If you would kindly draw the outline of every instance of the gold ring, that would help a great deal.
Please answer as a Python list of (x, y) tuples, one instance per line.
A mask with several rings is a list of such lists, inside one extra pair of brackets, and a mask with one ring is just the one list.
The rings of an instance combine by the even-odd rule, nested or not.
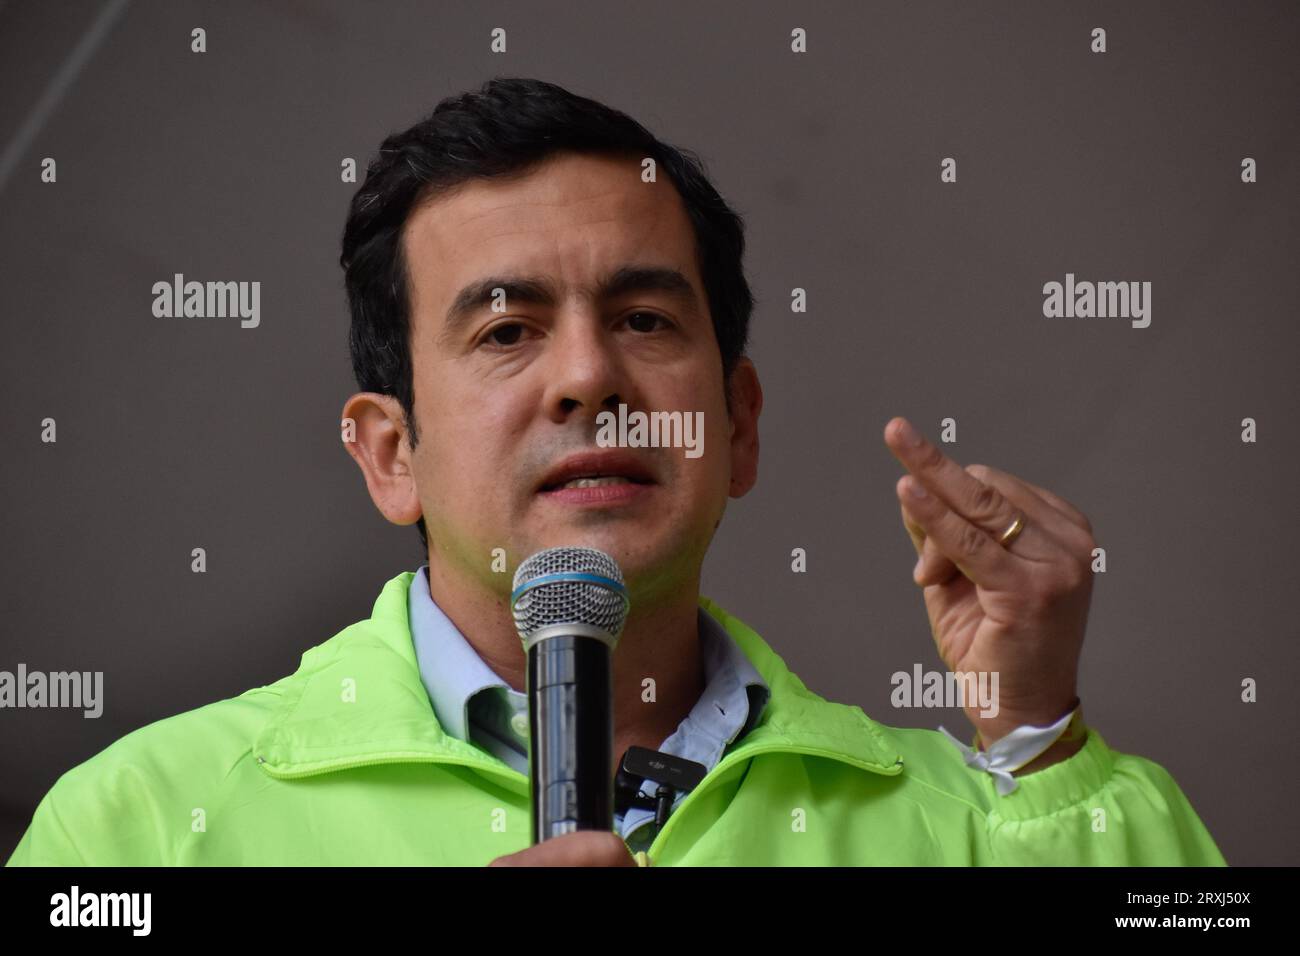
[(1026, 525), (1023, 516), (1018, 515), (1012, 523), (1000, 536), (998, 541), (1004, 548), (1009, 548), (1012, 542), (1016, 539)]

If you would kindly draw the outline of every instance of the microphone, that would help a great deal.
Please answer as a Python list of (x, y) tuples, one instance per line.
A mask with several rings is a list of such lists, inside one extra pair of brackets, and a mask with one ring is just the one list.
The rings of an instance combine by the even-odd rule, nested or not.
[(612, 830), (614, 805), (612, 679), (611, 657), (627, 617), (629, 601), (620, 568), (610, 556), (594, 548), (558, 547), (542, 550), (523, 561), (515, 572), (511, 601), (512, 613), (527, 656), (527, 691), (529, 708), (532, 844), (578, 830)]

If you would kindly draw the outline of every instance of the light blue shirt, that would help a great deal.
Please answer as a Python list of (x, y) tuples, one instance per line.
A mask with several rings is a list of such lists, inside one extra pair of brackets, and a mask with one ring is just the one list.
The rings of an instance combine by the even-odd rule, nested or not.
[[(426, 564), (412, 578), (409, 595), (409, 614), (412, 638), (422, 680), (439, 723), (447, 734), (480, 747), (527, 776), (528, 772), (528, 696), (511, 688), (478, 654), (430, 596)], [(700, 763), (711, 771), (728, 748), (758, 723), (771, 690), (733, 639), (702, 607), (697, 613), (706, 687), (696, 705), (657, 750)], [(615, 816), (616, 829), (635, 852), (647, 848), (653, 837), (653, 811), (635, 807)], [(646, 780), (640, 792), (653, 796), (657, 785)], [(679, 793), (674, 800), (673, 811), (687, 794)]]

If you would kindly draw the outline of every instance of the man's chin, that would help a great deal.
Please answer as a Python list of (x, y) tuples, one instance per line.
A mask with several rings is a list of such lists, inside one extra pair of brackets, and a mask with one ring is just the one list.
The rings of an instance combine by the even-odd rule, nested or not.
[(518, 552), (520, 561), (544, 549), (563, 547), (588, 548), (603, 552), (615, 561), (624, 572), (642, 562), (646, 543), (645, 535), (624, 529), (585, 527), (574, 527), (570, 529), (560, 529), (539, 538), (536, 543)]

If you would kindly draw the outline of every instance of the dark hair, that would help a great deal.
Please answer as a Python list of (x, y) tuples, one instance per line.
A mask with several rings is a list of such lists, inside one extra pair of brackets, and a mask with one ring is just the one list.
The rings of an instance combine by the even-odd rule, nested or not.
[[(351, 313), (350, 353), (359, 390), (396, 396), (403, 410), (412, 448), (418, 443), (409, 337), (409, 272), (402, 252), (401, 233), (411, 211), (427, 199), (466, 181), (522, 173), (555, 153), (578, 152), (652, 158), (679, 192), (695, 233), (697, 259), (722, 359), (725, 389), (746, 346), (753, 299), (743, 271), (744, 223), (709, 182), (703, 163), (695, 153), (661, 142), (628, 115), (535, 78), (498, 77), (485, 83), (481, 89), (442, 100), (429, 116), (405, 131), (388, 136), (367, 168), (366, 178), (351, 200), (340, 256)], [(417, 526), (427, 554), (427, 529), (422, 515)]]

